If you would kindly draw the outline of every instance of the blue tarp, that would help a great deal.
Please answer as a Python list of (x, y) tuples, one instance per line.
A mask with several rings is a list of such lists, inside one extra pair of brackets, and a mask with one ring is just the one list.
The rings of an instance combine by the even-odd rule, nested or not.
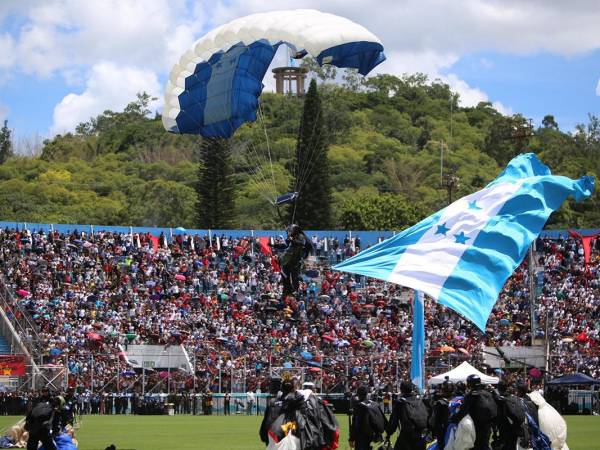
[(600, 385), (600, 380), (597, 380), (585, 374), (579, 373), (575, 373), (573, 374), (569, 374), (553, 380), (548, 383), (550, 385)]
[(300, 355), (301, 357), (307, 360), (311, 360), (313, 357), (313, 356), (310, 352), (306, 351), (304, 351), (300, 353)]

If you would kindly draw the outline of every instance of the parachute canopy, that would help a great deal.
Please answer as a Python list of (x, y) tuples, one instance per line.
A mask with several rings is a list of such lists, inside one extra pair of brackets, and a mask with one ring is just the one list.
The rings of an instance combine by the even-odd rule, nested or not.
[(262, 80), (279, 46), (285, 44), (299, 55), (311, 54), (319, 64), (329, 64), (342, 68), (355, 68), (364, 76), (384, 60), (383, 47), (379, 39), (365, 28), (345, 18), (314, 10), (290, 10), (255, 14), (234, 20), (213, 30), (200, 39), (184, 54), (173, 68), (165, 90), (165, 104), (162, 117), (165, 129), (173, 133), (199, 134), (209, 138), (216, 137), (229, 138), (242, 123), (255, 120), (259, 97), (263, 88)]

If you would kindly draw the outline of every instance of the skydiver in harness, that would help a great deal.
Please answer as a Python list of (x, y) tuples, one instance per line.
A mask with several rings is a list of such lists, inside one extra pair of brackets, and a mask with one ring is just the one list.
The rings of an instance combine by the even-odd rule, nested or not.
[(284, 298), (297, 292), (299, 285), (299, 279), (303, 264), (304, 259), (308, 257), (313, 251), (313, 247), (310, 240), (297, 224), (292, 224), (287, 229), (287, 238), (283, 253), (279, 258), (283, 288), (283, 296)]

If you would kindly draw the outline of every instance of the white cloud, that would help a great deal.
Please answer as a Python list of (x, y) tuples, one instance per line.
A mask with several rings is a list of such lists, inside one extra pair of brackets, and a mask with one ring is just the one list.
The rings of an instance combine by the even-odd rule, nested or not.
[[(600, 19), (600, 7), (596, 0), (573, 0), (569, 2), (534, 0), (527, 2), (520, 0), (465, 0), (458, 2), (435, 0), (382, 0), (367, 2), (361, 0), (280, 0), (276, 3), (261, 0), (98, 0), (0, 0), (0, 26), (14, 14), (20, 17), (8, 34), (0, 34), (0, 83), (10, 69), (45, 77), (58, 73), (70, 85), (84, 87), (83, 94), (69, 94), (56, 106), (53, 129), (68, 128), (80, 120), (86, 120), (100, 102), (99, 78), (108, 79), (97, 73), (98, 68), (110, 63), (119, 74), (128, 70), (154, 79), (167, 73), (180, 54), (208, 29), (243, 15), (275, 9), (314, 8), (348, 17), (376, 33), (385, 45), (388, 60), (374, 71), (399, 74), (419, 71), (449, 83), (460, 95), (465, 106), (488, 100), (487, 94), (447, 71), (463, 56), (483, 51), (497, 51), (512, 54), (527, 54), (543, 51), (570, 56), (600, 48), (600, 34), (597, 30)], [(113, 93), (103, 103), (103, 107), (117, 109), (125, 97)], [(135, 76), (132, 81), (144, 81), (145, 85), (132, 87), (129, 94), (145, 89), (149, 78)], [(70, 119), (65, 113), (71, 108), (77, 111), (77, 119)], [(272, 82), (270, 71), (263, 81), (270, 89)], [(481, 60), (482, 69), (488, 67), (487, 61)], [(497, 102), (506, 112), (511, 110)], [(600, 85), (595, 91), (600, 95)]]
[(0, 69), (9, 67), (13, 65), (15, 60), (14, 40), (9, 34), (5, 33), (5, 34), (0, 35)]
[(498, 111), (504, 115), (511, 116), (515, 114), (513, 109), (509, 106), (504, 105), (503, 103), (499, 101), (494, 101), (496, 102), (492, 102), (492, 106)]
[(219, 2), (213, 9), (214, 22), (219, 24), (245, 14), (276, 9), (303, 8), (308, 7), (342, 15), (362, 24), (377, 34), (388, 47), (398, 51), (434, 51), (440, 53), (461, 53), (482, 50), (496, 50), (522, 54), (538, 51), (547, 51), (568, 55), (578, 54), (600, 47), (600, 34), (596, 31), (600, 19), (600, 8), (596, 0), (576, 0), (569, 2), (534, 0), (526, 2), (519, 0), (490, 1), (486, 0), (464, 0), (460, 2), (433, 0), (377, 0), (375, 9), (363, 0), (302, 0), (279, 0), (276, 6), (263, 0), (229, 0)]
[[(363, 25), (375, 33), (384, 43), (388, 60), (375, 69), (375, 73), (404, 73), (423, 72), (433, 79), (438, 78), (447, 83), (461, 95), (461, 102), (466, 105), (489, 100), (487, 94), (476, 87), (470, 86), (455, 75), (443, 73), (464, 55), (484, 51), (497, 51), (515, 54), (528, 54), (545, 51), (567, 56), (577, 55), (600, 48), (600, 34), (597, 30), (600, 19), (600, 7), (596, 0), (576, 0), (569, 2), (504, 0), (500, 2), (491, 2), (487, 0), (465, 0), (458, 2), (431, 0), (378, 0), (376, 11), (370, 11), (363, 0), (279, 0), (275, 9), (314, 8), (345, 16)], [(242, 15), (274, 9), (272, 3), (261, 0), (219, 1), (213, 10), (213, 23), (220, 24)], [(512, 112), (510, 108), (499, 102), (493, 102), (503, 113)], [(480, 60), (482, 68), (490, 69), (489, 61)]]
[(23, 13), (28, 19), (18, 32), (17, 47), (19, 67), (26, 72), (46, 76), (60, 70), (80, 65), (92, 65), (99, 61), (112, 61), (123, 65), (143, 67), (158, 71), (166, 71), (175, 59), (175, 55), (184, 51), (193, 41), (204, 25), (204, 11), (200, 7), (188, 11), (185, 0), (91, 0), (83, 2), (78, 0), (60, 0), (52, 2), (29, 2)]
[(471, 87), (468, 83), (451, 73), (447, 75), (443, 75), (439, 78), (448, 84), (452, 89), (460, 95), (460, 103), (464, 106), (475, 106), (479, 103), (489, 101), (488, 96), (484, 92), (477, 88)]
[(486, 58), (480, 58), (479, 61), (479, 66), (482, 68), (486, 69), (490, 69), (494, 67), (494, 63)]
[[(72, 131), (77, 124), (86, 121), (108, 109), (120, 110), (133, 100), (138, 92), (145, 91), (157, 97), (161, 88), (155, 73), (131, 67), (120, 67), (111, 62), (103, 62), (93, 66), (84, 92), (80, 94), (71, 93), (64, 97), (54, 110), (54, 122), (52, 128), (53, 133)], [(155, 104), (151, 106), (155, 108), (159, 105)]]
[(600, 96), (600, 80), (599, 78), (596, 88), (596, 95), (599, 96)]

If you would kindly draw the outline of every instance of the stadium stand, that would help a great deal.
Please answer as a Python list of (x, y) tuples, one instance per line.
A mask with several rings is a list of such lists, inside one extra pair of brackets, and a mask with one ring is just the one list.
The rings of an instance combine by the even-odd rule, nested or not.
[[(181, 394), (175, 412), (192, 410), (182, 399), (191, 392), (267, 392), (269, 373), (275, 368), (292, 371), (301, 369), (304, 380), (313, 381), (321, 392), (341, 392), (362, 382), (382, 392), (394, 392), (398, 382), (408, 375), (411, 345), (411, 292), (388, 283), (330, 271), (330, 264), (360, 251), (360, 241), (351, 238), (313, 237), (317, 252), (295, 298), (281, 299), (279, 276), (269, 248), (256, 237), (241, 237), (197, 235), (154, 236), (149, 233), (98, 231), (91, 233), (6, 229), (0, 231), (0, 255), (7, 298), (3, 310), (16, 325), (25, 318), (33, 325), (23, 341), (39, 347), (40, 364), (68, 367), (63, 384), (82, 393), (82, 409), (98, 412), (109, 410), (107, 405), (93, 407), (94, 397), (112, 393), (110, 411), (119, 411), (114, 398), (124, 395), (164, 392)], [(534, 338), (542, 342), (549, 332), (550, 373), (561, 374), (577, 371), (600, 377), (600, 283), (599, 279), (600, 241), (593, 242), (592, 262), (585, 268), (580, 241), (562, 236), (537, 239), (535, 262), (544, 279), (538, 285)], [(430, 301), (426, 302), (427, 372), (433, 376), (464, 360), (482, 364), (484, 344), (514, 347), (531, 345), (532, 337), (529, 297), (529, 272), (525, 262), (506, 284), (488, 322), (486, 335), (451, 311)], [(195, 371), (136, 366), (122, 352), (133, 344), (183, 346)], [(11, 350), (0, 341), (0, 351)], [(534, 380), (542, 375), (529, 371)]]

